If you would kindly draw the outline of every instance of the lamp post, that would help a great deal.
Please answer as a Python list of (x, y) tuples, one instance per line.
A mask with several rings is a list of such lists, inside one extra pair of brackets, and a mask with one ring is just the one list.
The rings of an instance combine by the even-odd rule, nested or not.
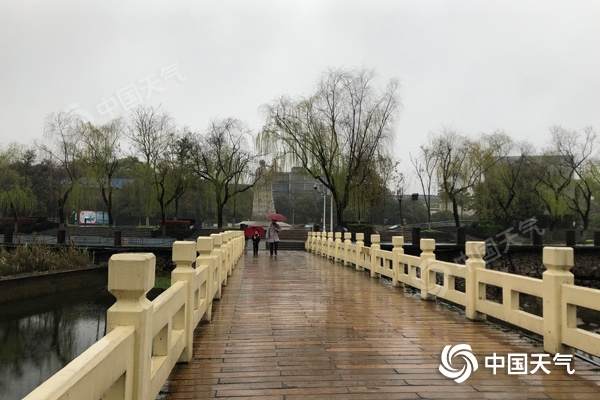
[[(321, 194), (321, 195), (323, 198), (323, 219), (322, 217), (323, 232), (326, 232), (326, 189), (327, 188), (323, 187), (323, 191)], [(313, 188), (315, 189), (313, 190), (318, 190), (319, 188), (318, 184), (316, 183), (315, 183)]]

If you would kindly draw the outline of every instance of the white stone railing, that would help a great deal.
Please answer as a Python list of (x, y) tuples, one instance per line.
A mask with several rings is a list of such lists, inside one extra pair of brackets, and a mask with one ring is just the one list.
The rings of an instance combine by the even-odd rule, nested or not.
[(155, 399), (177, 362), (189, 362), (192, 358), (194, 330), (201, 320), (210, 320), (213, 299), (221, 298), (221, 290), (243, 254), (244, 242), (243, 232), (231, 231), (198, 238), (196, 242), (176, 241), (173, 245), (173, 260), (176, 266), (171, 275), (171, 286), (151, 302), (146, 297), (147, 292), (154, 287), (156, 258), (152, 253), (126, 253), (113, 255), (109, 261), (108, 289), (116, 298), (116, 303), (107, 311), (107, 334), (78, 357), (24, 398), (26, 400), (76, 399), (111, 400), (122, 399), (145, 400)]
[[(577, 306), (600, 311), (600, 290), (587, 288), (574, 285), (574, 275), (569, 271), (574, 265), (574, 253), (571, 247), (544, 247), (542, 264), (547, 268), (541, 279), (537, 279), (486, 269), (484, 259), (486, 248), (485, 242), (467, 242), (466, 247), (467, 260), (465, 265), (436, 260), (434, 239), (420, 239), (421, 256), (404, 255), (404, 239), (401, 235), (392, 238), (393, 250), (380, 250), (380, 235), (371, 235), (371, 248), (363, 246), (363, 234), (357, 233), (355, 243), (350, 243), (350, 234), (344, 233), (344, 243), (336, 241), (332, 246), (329, 238), (318, 232), (310, 232), (306, 244), (306, 250), (348, 266), (352, 266), (358, 270), (368, 269), (372, 277), (385, 276), (391, 279), (394, 287), (405, 285), (419, 289), (423, 300), (444, 299), (464, 307), (466, 317), (472, 320), (483, 320), (489, 316), (543, 336), (544, 350), (553, 353), (568, 353), (577, 349), (600, 358), (600, 335), (577, 327)], [(520, 293), (540, 298), (543, 305), (542, 317), (519, 308)], [(501, 303), (487, 298), (487, 286), (501, 287), (502, 296)], [(456, 279), (461, 277), (464, 282), (464, 290), (457, 289)]]

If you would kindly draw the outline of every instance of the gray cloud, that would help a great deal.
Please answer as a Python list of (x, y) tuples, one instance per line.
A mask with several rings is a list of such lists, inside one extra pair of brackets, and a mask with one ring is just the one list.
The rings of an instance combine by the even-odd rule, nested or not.
[[(246, 121), (255, 132), (263, 125), (259, 107), (280, 94), (301, 95), (311, 92), (318, 77), (329, 67), (369, 67), (377, 70), (381, 85), (393, 77), (402, 81), (403, 109), (398, 120), (396, 154), (407, 162), (409, 153), (425, 142), (427, 133), (450, 123), (466, 135), (502, 129), (517, 139), (527, 138), (539, 146), (549, 138), (548, 129), (556, 123), (575, 130), (590, 125), (599, 128), (600, 54), (598, 47), (600, 36), (600, 3), (593, 1), (521, 1), (483, 2), (472, 0), (446, 1), (257, 1), (181, 2), (115, 1), (98, 2), (32, 0), (0, 3), (0, 121), (0, 143), (18, 141), (26, 144), (41, 137), (44, 117), (74, 103), (101, 123), (109, 116), (100, 114), (96, 106), (134, 86), (146, 104), (160, 104), (180, 122), (201, 131), (212, 118), (232, 116)], [(143, 79), (151, 76), (160, 83), (161, 92), (143, 90)], [(161, 70), (175, 64), (183, 79), (161, 77)], [(121, 104), (113, 113), (126, 113)]]

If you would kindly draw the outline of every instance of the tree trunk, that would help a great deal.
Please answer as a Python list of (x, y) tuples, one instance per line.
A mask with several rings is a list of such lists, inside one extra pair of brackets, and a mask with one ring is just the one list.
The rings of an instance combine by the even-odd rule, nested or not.
[(460, 227), (460, 217), (458, 211), (458, 204), (456, 198), (453, 197), (452, 199), (453, 215), (454, 215), (455, 225), (457, 228)]
[(221, 230), (223, 226), (223, 214), (224, 204), (217, 204), (217, 215), (218, 221), (217, 226), (219, 230)]

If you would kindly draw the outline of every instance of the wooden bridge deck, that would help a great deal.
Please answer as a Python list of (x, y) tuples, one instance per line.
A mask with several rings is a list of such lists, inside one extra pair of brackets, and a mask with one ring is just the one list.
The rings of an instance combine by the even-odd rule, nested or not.
[[(600, 399), (600, 369), (582, 360), (574, 359), (571, 365), (577, 371), (572, 375), (567, 374), (565, 366), (547, 365), (549, 375), (541, 371), (524, 375), (509, 375), (506, 368), (496, 371), (485, 367), (485, 357), (494, 354), (505, 356), (514, 353), (545, 353), (540, 345), (518, 334), (486, 323), (469, 321), (458, 311), (439, 303), (421, 301), (417, 294), (394, 287), (387, 280), (370, 278), (367, 273), (355, 271), (306, 252), (282, 251), (276, 258), (262, 252), (256, 257), (246, 253), (244, 263), (236, 270), (223, 291), (223, 300), (214, 302), (212, 323), (202, 323), (196, 331), (193, 362), (176, 366), (159, 399), (251, 399), (274, 400), (319, 399), (505, 399)], [(441, 374), (439, 370), (442, 351), (445, 345), (470, 344), (480, 367), (464, 382), (459, 384)], [(462, 358), (455, 355), (452, 366), (460, 367)]]

